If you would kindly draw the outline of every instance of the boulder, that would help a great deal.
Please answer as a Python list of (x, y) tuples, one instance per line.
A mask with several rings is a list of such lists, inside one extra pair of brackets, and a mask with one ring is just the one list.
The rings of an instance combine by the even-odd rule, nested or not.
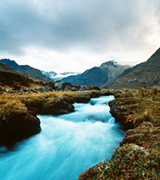
[(70, 103), (60, 97), (57, 97), (59, 98), (55, 101), (51, 101), (50, 103), (46, 103), (44, 102), (40, 111), (40, 114), (50, 114), (55, 115), (66, 114), (70, 112), (73, 112), (74, 110), (74, 106)]
[(18, 141), (20, 141), (33, 135), (39, 133), (41, 129), (40, 126), (40, 121), (37, 117), (30, 114), (26, 112), (15, 112), (7, 116), (3, 116), (0, 120), (0, 145), (11, 145)]
[(131, 112), (130, 112), (123, 106), (121, 104), (120, 100), (116, 99), (113, 99), (115, 100), (109, 102), (110, 110), (110, 112), (115, 119), (116, 122), (120, 122), (123, 127), (124, 130), (126, 130), (134, 128), (134, 126), (133, 122), (128, 122), (127, 120)]
[(54, 86), (55, 86), (56, 90), (61, 91), (59, 90), (67, 91), (71, 91), (72, 89), (72, 84), (68, 82), (63, 82), (59, 81), (57, 82), (56, 82)]
[(45, 87), (41, 87), (40, 86), (39, 91), (45, 93), (43, 92), (48, 92), (48, 91)]

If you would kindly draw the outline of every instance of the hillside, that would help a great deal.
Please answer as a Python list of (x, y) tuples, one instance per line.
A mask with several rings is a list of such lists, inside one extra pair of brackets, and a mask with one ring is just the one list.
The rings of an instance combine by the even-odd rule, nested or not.
[(10, 89), (20, 89), (22, 85), (23, 86), (26, 87), (30, 87), (30, 84), (34, 84), (34, 83), (33, 79), (29, 78), (25, 76), (23, 76), (17, 73), (5, 71), (0, 71), (0, 91), (4, 91), (2, 90), (6, 87)]
[(139, 64), (135, 66), (124, 71), (120, 76), (113, 80), (107, 83), (103, 86), (102, 86), (103, 88), (120, 89), (128, 88), (135, 89), (142, 87), (149, 87), (156, 86), (160, 86), (160, 47), (147, 61)]
[(6, 72), (10, 72), (18, 74), (22, 76), (27, 76), (25, 77), (31, 78), (29, 75), (23, 72), (14, 70), (14, 69), (7, 64), (0, 62), (0, 71)]
[(0, 71), (6, 71), (16, 73), (18, 72), (15, 70), (7, 64), (0, 62)]
[(52, 80), (41, 73), (41, 71), (30, 66), (26, 65), (18, 65), (15, 61), (8, 59), (1, 59), (0, 62), (7, 64), (14, 69), (14, 70), (23, 72), (27, 74), (33, 78), (39, 80), (41, 80), (47, 82), (52, 81)]
[(90, 69), (87, 70), (81, 74), (73, 76), (70, 76), (66, 78), (63, 78), (62, 81), (67, 81), (73, 84), (78, 84), (85, 85), (96, 86), (100, 87), (106, 83), (107, 82), (115, 78), (121, 74), (125, 69), (129, 68), (129, 66), (127, 65), (120, 65), (113, 61), (109, 61), (102, 64), (102, 65), (98, 67), (94, 67)]

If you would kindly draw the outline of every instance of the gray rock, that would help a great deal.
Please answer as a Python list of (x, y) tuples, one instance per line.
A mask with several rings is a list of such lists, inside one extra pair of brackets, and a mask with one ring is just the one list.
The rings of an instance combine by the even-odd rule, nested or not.
[(72, 90), (72, 86), (71, 83), (67, 82), (60, 82), (62, 81), (55, 83), (55, 85), (54, 85), (56, 89), (56, 90), (61, 91), (71, 91)]
[(44, 92), (48, 92), (48, 91), (45, 87), (41, 87), (40, 86), (39, 91)]
[(62, 87), (63, 82), (59, 81), (61, 82), (54, 83), (56, 84), (54, 85), (57, 90), (60, 90)]

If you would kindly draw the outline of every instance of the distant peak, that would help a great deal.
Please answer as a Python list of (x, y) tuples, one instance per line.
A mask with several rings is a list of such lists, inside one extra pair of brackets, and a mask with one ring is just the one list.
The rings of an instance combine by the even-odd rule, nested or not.
[(5, 59), (0, 59), (0, 61), (7, 64), (10, 63), (18, 65), (14, 60), (9, 60), (11, 59), (3, 58)]
[(118, 64), (116, 61), (112, 60), (110, 60), (110, 61), (102, 63), (101, 66), (101, 67), (110, 66), (117, 66)]

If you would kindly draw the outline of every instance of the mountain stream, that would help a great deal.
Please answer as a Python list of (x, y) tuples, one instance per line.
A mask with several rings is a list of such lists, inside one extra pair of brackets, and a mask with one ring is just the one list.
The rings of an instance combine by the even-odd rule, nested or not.
[(8, 150), (4, 147), (0, 147), (0, 179), (3, 180), (76, 180), (81, 173), (88, 168), (98, 163), (106, 160), (110, 158), (115, 148), (118, 148), (119, 144), (122, 140), (124, 136), (124, 133), (109, 112), (108, 102), (115, 98), (112, 96), (103, 96), (98, 98), (92, 98), (89, 103), (74, 103), (75, 112), (69, 114), (57, 116), (37, 116), (40, 118), (42, 131), (38, 134), (17, 144), (15, 148), (11, 150)]

